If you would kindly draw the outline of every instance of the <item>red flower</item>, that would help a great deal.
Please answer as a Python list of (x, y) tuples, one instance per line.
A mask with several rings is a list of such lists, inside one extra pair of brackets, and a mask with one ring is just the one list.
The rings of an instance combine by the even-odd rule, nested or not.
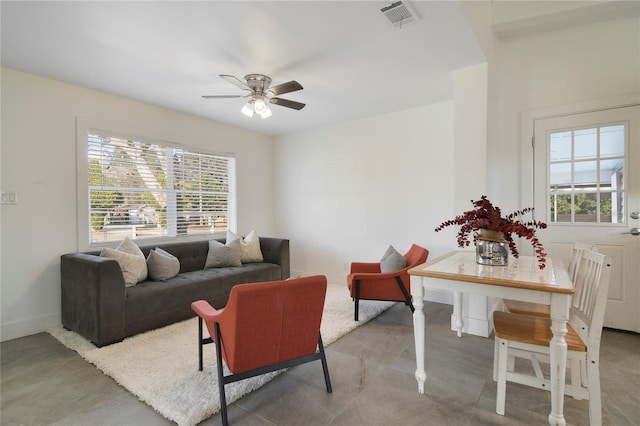
[[(460, 225), (460, 230), (457, 235), (458, 247), (470, 246), (469, 236), (473, 231), (488, 230), (502, 232), (513, 256), (517, 258), (519, 254), (513, 238), (512, 234), (523, 237), (531, 242), (537, 257), (540, 269), (545, 269), (546, 255), (543, 246), (535, 234), (535, 229), (543, 229), (547, 227), (546, 223), (538, 221), (521, 222), (515, 218), (533, 211), (531, 207), (516, 211), (502, 218), (501, 209), (496, 207), (483, 195), (480, 200), (475, 201), (471, 200), (476, 209), (465, 212), (451, 220), (445, 221), (434, 230), (437, 232), (449, 226)], [(472, 237), (475, 244), (476, 235)]]

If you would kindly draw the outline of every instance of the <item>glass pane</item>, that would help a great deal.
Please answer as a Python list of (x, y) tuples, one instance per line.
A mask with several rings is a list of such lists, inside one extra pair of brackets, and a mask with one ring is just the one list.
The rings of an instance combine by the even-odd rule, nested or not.
[(135, 141), (88, 134), (89, 185), (91, 230), (91, 242), (120, 240), (126, 235), (138, 239), (187, 233), (209, 233), (226, 231), (229, 223), (228, 210), (233, 184), (232, 178), (233, 158)]
[(624, 213), (625, 185), (626, 123), (589, 128), (554, 132), (549, 134), (549, 189), (551, 222), (602, 223), (624, 224), (626, 220)]
[(550, 198), (550, 222), (571, 222), (571, 193), (556, 193), (552, 192)]
[(574, 184), (591, 184), (595, 185), (597, 181), (597, 161), (585, 161), (583, 162), (578, 162), (574, 163)]
[(597, 128), (591, 128), (587, 129), (576, 130), (574, 134), (575, 140), (575, 152), (574, 159), (597, 158)]
[(559, 163), (555, 164), (550, 164), (550, 184), (551, 186), (571, 184), (571, 163)]
[(595, 223), (597, 220), (597, 195), (594, 191), (594, 193), (575, 193), (575, 222), (586, 222)]
[(623, 181), (624, 159), (616, 159), (614, 160), (604, 160), (600, 162), (600, 173), (601, 185), (604, 187), (614, 189), (623, 189)]
[[(625, 224), (624, 207), (624, 192), (614, 192), (608, 193), (601, 193), (601, 221), (607, 223)], [(609, 219), (605, 218), (605, 214), (609, 216)]]
[(617, 125), (613, 126), (600, 127), (600, 157), (610, 157), (615, 156), (624, 157), (624, 125)]
[(550, 161), (571, 160), (571, 131), (567, 131), (565, 132), (556, 132), (550, 134)]
[(600, 223), (612, 223), (612, 213), (611, 192), (600, 192)]

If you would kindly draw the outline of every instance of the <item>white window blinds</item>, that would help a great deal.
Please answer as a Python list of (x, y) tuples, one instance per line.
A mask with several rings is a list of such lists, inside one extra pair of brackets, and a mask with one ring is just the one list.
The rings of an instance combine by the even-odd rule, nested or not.
[(125, 235), (137, 239), (194, 234), (225, 232), (228, 228), (231, 202), (234, 198), (235, 158), (211, 154), (183, 148), (116, 137), (92, 131), (87, 136), (89, 201), (90, 205), (91, 244), (121, 240)]

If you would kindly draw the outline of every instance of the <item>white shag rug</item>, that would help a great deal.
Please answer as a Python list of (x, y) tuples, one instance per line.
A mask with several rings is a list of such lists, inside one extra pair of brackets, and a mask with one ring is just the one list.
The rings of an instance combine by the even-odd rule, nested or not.
[[(51, 335), (109, 376), (141, 400), (154, 408), (159, 414), (181, 426), (193, 426), (208, 418), (220, 410), (215, 351), (215, 344), (204, 345), (204, 371), (198, 371), (197, 317), (128, 338), (119, 343), (98, 348), (76, 333), (66, 330), (61, 326), (49, 331)], [(321, 329), (322, 338), (325, 346), (375, 317), (391, 306), (393, 302), (366, 301), (360, 304), (359, 323), (353, 320), (353, 303), (345, 286), (329, 284), (327, 291)], [(273, 379), (280, 372), (276, 372), (225, 385), (227, 405)], [(229, 373), (225, 366), (225, 375)]]

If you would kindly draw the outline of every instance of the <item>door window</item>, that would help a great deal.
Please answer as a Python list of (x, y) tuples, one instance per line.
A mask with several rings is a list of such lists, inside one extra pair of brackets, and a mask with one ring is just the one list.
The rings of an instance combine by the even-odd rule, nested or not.
[(625, 224), (624, 210), (625, 204), (625, 164), (627, 123), (614, 123), (598, 126), (566, 129), (549, 132), (548, 172), (549, 176), (549, 222), (556, 223)]

